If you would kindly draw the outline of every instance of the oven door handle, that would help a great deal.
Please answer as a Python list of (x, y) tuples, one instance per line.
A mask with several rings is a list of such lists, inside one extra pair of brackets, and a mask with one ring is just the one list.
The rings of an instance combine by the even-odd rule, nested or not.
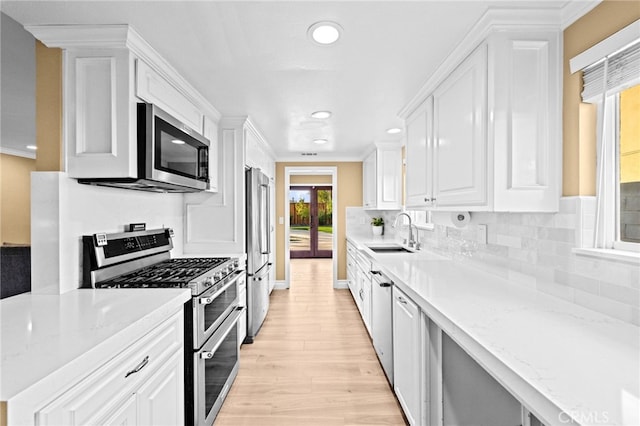
[(199, 297), (199, 304), (203, 305), (207, 305), (212, 303), (216, 298), (234, 283), (239, 279), (244, 271), (236, 271), (235, 274), (236, 276), (230, 279), (229, 282), (219, 289), (213, 294), (209, 296)]
[(240, 317), (244, 312), (246, 308), (244, 307), (237, 307), (225, 320), (222, 324), (211, 337), (209, 341), (217, 343), (209, 350), (203, 350), (199, 352), (198, 357), (201, 359), (209, 359), (213, 357), (216, 351), (233, 327), (235, 327)]

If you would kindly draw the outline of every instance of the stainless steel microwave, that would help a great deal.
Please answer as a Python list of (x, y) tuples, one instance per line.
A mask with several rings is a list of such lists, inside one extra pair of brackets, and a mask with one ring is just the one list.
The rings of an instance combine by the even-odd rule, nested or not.
[(158, 192), (195, 192), (205, 190), (209, 187), (209, 141), (203, 136), (153, 104), (139, 103), (137, 107), (137, 176), (132, 177), (112, 178), (78, 179), (79, 183)]

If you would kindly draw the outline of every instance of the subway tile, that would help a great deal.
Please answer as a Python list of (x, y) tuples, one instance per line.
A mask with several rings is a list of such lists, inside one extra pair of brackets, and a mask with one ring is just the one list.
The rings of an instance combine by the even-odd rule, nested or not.
[(519, 237), (515, 236), (503, 235), (499, 234), (497, 237), (497, 244), (500, 245), (510, 247), (521, 248), (522, 244), (522, 239)]
[(530, 226), (544, 227), (553, 226), (554, 214), (531, 214), (523, 217), (522, 222), (523, 225)]
[(554, 283), (550, 281), (542, 280), (537, 280), (536, 285), (537, 290), (550, 295), (563, 299), (567, 301), (573, 302), (574, 298), (574, 293), (576, 290), (570, 287)]
[(571, 229), (553, 228), (542, 227), (538, 227), (538, 238), (548, 240), (566, 242), (575, 242), (575, 230)]
[(569, 281), (568, 285), (579, 290), (593, 294), (598, 296), (600, 289), (600, 281), (580, 275), (576, 274), (570, 274)]
[(516, 225), (508, 225), (508, 235), (512, 236), (516, 236), (524, 238), (537, 238), (537, 227), (532, 226)]
[(637, 326), (640, 326), (640, 309), (634, 308), (632, 308), (632, 319), (631, 323)]
[(569, 273), (560, 269), (555, 269), (554, 272), (554, 282), (558, 284), (565, 285), (569, 285), (570, 275)]
[(554, 227), (558, 228), (562, 228), (575, 230), (578, 222), (576, 214), (556, 214), (554, 217)]
[(580, 201), (577, 197), (561, 197), (559, 204), (559, 213), (574, 213), (577, 211)]
[(629, 287), (614, 284), (606, 282), (599, 282), (600, 290), (600, 295), (604, 297), (612, 300), (639, 308), (640, 308), (640, 291)]
[(535, 249), (522, 249), (509, 247), (508, 250), (508, 256), (509, 258), (532, 264), (537, 264), (537, 254)]
[(579, 290), (575, 290), (574, 299), (576, 304), (580, 305), (587, 308), (626, 322), (631, 323), (633, 319), (633, 308), (629, 305), (628, 305)]

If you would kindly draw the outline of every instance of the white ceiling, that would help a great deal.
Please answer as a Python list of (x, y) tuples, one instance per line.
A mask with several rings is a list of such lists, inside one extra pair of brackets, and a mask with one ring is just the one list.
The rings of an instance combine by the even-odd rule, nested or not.
[[(398, 113), (488, 8), (541, 7), (561, 8), (565, 0), (548, 0), (543, 2), (505, 1), (288, 1), (204, 1), (43, 1), (1, 1), (2, 11), (22, 24), (130, 24), (224, 115), (248, 115), (263, 134), (280, 160), (304, 160), (300, 152), (319, 152), (312, 160), (359, 159), (373, 142), (401, 140), (403, 135), (387, 135), (385, 129), (402, 126)], [(319, 46), (309, 41), (306, 33), (309, 26), (320, 20), (336, 21), (344, 29), (342, 38), (334, 46)], [(311, 119), (310, 113), (317, 110), (331, 110), (334, 116), (326, 120)], [(312, 138), (328, 138), (329, 143), (321, 146), (312, 143)]]

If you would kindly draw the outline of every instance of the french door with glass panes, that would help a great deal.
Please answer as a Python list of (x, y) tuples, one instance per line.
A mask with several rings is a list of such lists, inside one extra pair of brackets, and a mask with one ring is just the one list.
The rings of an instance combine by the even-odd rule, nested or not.
[(328, 258), (332, 257), (333, 226), (332, 221), (332, 188), (328, 186), (291, 186), (289, 192), (290, 224), (290, 258)]

